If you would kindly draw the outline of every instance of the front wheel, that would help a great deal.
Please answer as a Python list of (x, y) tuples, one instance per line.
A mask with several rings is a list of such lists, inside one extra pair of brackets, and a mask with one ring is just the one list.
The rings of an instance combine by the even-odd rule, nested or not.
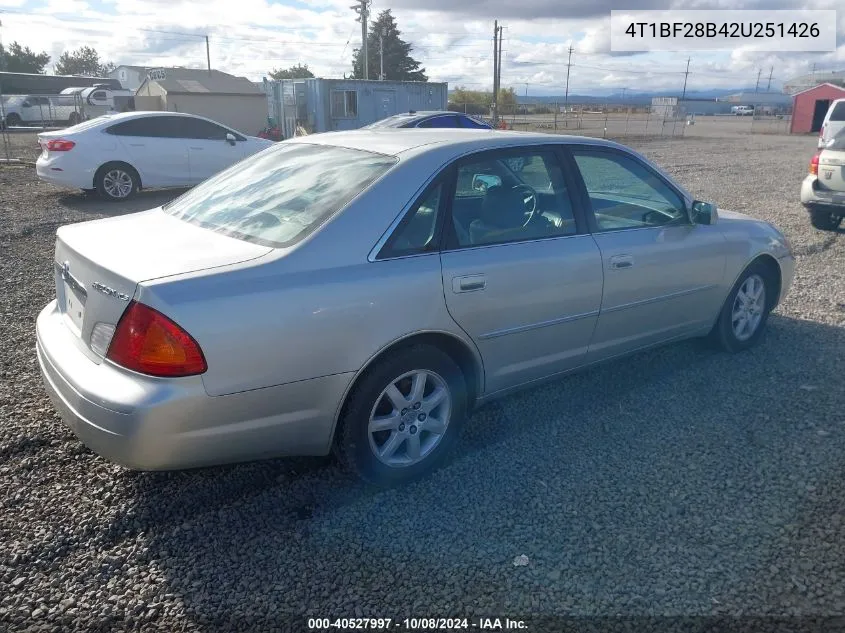
[(843, 217), (842, 215), (829, 210), (817, 209), (810, 210), (810, 219), (812, 226), (819, 230), (830, 231), (835, 231), (841, 224)]
[(386, 487), (411, 481), (431, 472), (448, 454), (454, 446), (461, 426), (467, 415), (468, 400), (466, 382), (461, 370), (447, 353), (428, 345), (415, 345), (392, 354), (367, 371), (353, 391), (344, 410), (336, 440), (338, 454), (346, 466), (368, 482)]
[(5, 118), (5, 123), (6, 127), (17, 127), (21, 126), (23, 122), (21, 118), (18, 114), (14, 113), (8, 113)]
[(770, 270), (763, 263), (757, 262), (749, 266), (739, 278), (725, 302), (717, 322), (711, 333), (711, 340), (719, 347), (726, 351), (733, 353), (748, 349), (756, 345), (761, 337), (773, 306), (776, 291)]

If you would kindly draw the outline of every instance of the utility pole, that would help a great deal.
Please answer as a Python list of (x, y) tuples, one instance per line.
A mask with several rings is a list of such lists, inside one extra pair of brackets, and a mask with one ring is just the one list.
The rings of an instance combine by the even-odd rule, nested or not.
[(692, 58), (688, 58), (687, 63), (685, 74), (684, 84), (682, 94), (681, 100), (683, 101), (685, 98), (685, 94), (687, 83), (689, 72), (689, 67), (691, 59)]
[(361, 50), (363, 79), (369, 79), (368, 64), (368, 53), (367, 30), (367, 21), (369, 14), (369, 6), (370, 0), (358, 0), (359, 3), (350, 7), (359, 15), (356, 21), (360, 21), (362, 26), (362, 46)]
[(568, 57), (566, 78), (565, 97), (565, 101), (564, 112), (566, 115), (568, 103), (569, 81), (571, 61), (571, 57), (573, 52), (573, 48), (571, 45), (568, 50)]
[(497, 90), (501, 90), (502, 59), (503, 45), (502, 40), (503, 30), (504, 26), (498, 26), (498, 63)]
[(498, 122), (498, 43), (499, 31), (497, 19), (494, 23), (493, 54), (493, 95), (492, 106), (494, 127)]
[(757, 84), (756, 82), (755, 89), (755, 93), (757, 93), (759, 88), (760, 77), (762, 72), (762, 69), (758, 69)]
[(773, 72), (773, 65), (770, 69), (770, 74), (768, 79), (767, 90), (765, 91), (769, 92), (770, 90)]
[(207, 66), (209, 75), (211, 74), (210, 53), (210, 49), (209, 38), (206, 34), (205, 38), (207, 57)]
[(384, 70), (383, 45), (383, 39), (386, 34), (386, 27), (382, 28), (379, 34), (380, 54), (380, 73), (379, 78), (381, 81), (385, 80)]

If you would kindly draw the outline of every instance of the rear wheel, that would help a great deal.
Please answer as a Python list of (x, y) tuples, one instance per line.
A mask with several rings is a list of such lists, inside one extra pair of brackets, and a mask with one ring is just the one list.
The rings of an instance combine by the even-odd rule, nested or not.
[(21, 117), (15, 113), (11, 113), (6, 115), (5, 119), (6, 127), (17, 127), (22, 125), (22, 121)]
[(711, 340), (719, 347), (726, 351), (734, 353), (748, 349), (757, 344), (764, 330), (776, 296), (776, 290), (771, 271), (761, 262), (755, 262), (750, 265), (739, 278), (725, 302), (717, 322), (711, 334)]
[(97, 172), (94, 179), (95, 188), (101, 197), (110, 201), (120, 201), (129, 199), (136, 193), (140, 185), (137, 173), (132, 167), (123, 163), (110, 163), (101, 167)]
[(833, 231), (839, 227), (843, 218), (842, 214), (826, 209), (814, 209), (810, 211), (810, 219), (812, 226), (820, 230)]
[(345, 407), (336, 439), (338, 454), (346, 466), (368, 482), (386, 487), (411, 481), (428, 473), (441, 463), (454, 446), (467, 413), (468, 398), (465, 378), (456, 363), (443, 351), (428, 345), (416, 345), (395, 352), (368, 370), (353, 390)]

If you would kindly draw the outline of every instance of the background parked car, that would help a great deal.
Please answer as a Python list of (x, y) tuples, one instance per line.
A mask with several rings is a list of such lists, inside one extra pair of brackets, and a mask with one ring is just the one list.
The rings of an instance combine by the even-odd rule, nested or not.
[(398, 114), (381, 120), (366, 126), (362, 129), (393, 128), (458, 128), (481, 129), (493, 129), (490, 125), (479, 119), (466, 114), (447, 111), (411, 111), (407, 113)]
[[(809, 173), (801, 184), (801, 202), (809, 212), (812, 225), (821, 230), (837, 230), (845, 216), (845, 126), (842, 126), (836, 135), (829, 138), (822, 149), (813, 156), (810, 162)], [(845, 111), (845, 99), (840, 104)]]
[(731, 113), (737, 116), (749, 116), (754, 114), (754, 107), (742, 105), (743, 106), (735, 106), (731, 108)]
[(832, 102), (829, 107), (822, 124), (819, 134), (818, 147), (822, 148), (843, 130), (845, 130), (845, 99), (839, 99)]
[(38, 178), (57, 185), (96, 191), (107, 200), (121, 200), (129, 198), (142, 188), (186, 187), (197, 184), (246, 157), (273, 145), (273, 141), (248, 136), (209, 119), (188, 114), (165, 112), (132, 112), (120, 114), (105, 115), (63, 130), (38, 134), (38, 141), (42, 151), (36, 163)]

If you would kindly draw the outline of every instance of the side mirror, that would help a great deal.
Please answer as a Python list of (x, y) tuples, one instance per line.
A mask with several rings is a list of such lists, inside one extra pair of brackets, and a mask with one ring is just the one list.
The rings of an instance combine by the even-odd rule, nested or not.
[(486, 192), (488, 188), (502, 185), (501, 178), (495, 175), (489, 174), (474, 174), (472, 182), (472, 189), (475, 191)]
[(708, 225), (712, 225), (716, 223), (718, 219), (718, 215), (717, 206), (712, 203), (698, 201), (694, 201), (692, 205), (692, 219), (695, 224)]
[(29, 101), (25, 101), (21, 104), (23, 108), (28, 108), (32, 106), (32, 105)]
[(236, 143), (236, 137), (231, 133), (227, 133), (226, 136), (226, 140), (230, 145), (234, 146)]

